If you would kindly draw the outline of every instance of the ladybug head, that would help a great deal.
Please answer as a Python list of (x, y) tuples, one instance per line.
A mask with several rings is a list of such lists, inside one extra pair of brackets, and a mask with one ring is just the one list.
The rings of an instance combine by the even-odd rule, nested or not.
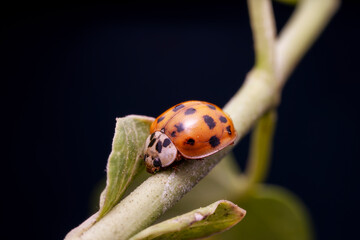
[(145, 146), (144, 159), (147, 171), (150, 173), (154, 173), (158, 172), (162, 168), (168, 167), (170, 165), (175, 161), (177, 154), (177, 150), (175, 146), (172, 142), (167, 136), (167, 135), (159, 131), (156, 131), (147, 138)]

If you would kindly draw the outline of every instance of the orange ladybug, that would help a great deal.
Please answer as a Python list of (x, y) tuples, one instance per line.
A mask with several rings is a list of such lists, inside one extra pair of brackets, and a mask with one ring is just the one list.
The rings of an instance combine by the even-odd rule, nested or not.
[(229, 145), (234, 143), (236, 137), (236, 133), (231, 118), (218, 107), (216, 105), (202, 101), (188, 101), (176, 105), (163, 113), (155, 119), (150, 128), (150, 136), (147, 138), (145, 146), (144, 159), (148, 173), (155, 173), (171, 165), (176, 161), (184, 159), (202, 159), (217, 152)]

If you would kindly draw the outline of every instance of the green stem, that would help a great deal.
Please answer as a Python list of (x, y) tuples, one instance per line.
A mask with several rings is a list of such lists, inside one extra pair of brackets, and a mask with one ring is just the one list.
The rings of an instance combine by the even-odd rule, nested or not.
[[(270, 0), (248, 0), (249, 12), (254, 41), (256, 58), (255, 63), (256, 69), (263, 69), (265, 75), (266, 73), (272, 86), (276, 83), (275, 78), (275, 35), (276, 31), (275, 24), (271, 2)], [(245, 172), (249, 179), (247, 186), (244, 190), (247, 191), (254, 183), (262, 180), (268, 168), (271, 149), (272, 131), (266, 131), (267, 122), (272, 120), (272, 114), (264, 114), (257, 123), (254, 130), (250, 147), (250, 156), (248, 161), (248, 165)], [(275, 105), (277, 99), (277, 95), (274, 95), (273, 100)]]
[(270, 159), (272, 150), (272, 145), (274, 133), (276, 122), (276, 110), (271, 110), (260, 118), (253, 131), (251, 141), (249, 158), (248, 165), (246, 169), (246, 174), (248, 177), (248, 189), (255, 184), (264, 181), (266, 177), (270, 163)]
[(247, 0), (248, 4), (250, 19), (253, 34), (255, 53), (255, 67), (258, 69), (263, 69), (272, 74), (274, 70), (275, 53), (275, 38), (276, 30), (272, 7), (270, 0)]
[(259, 69), (252, 69), (248, 74), (243, 85), (240, 89), (230, 100), (224, 107), (224, 111), (230, 115), (234, 122), (234, 126), (237, 131), (238, 136), (235, 142), (236, 143), (246, 134), (247, 134), (251, 127), (262, 114), (268, 109), (273, 106), (274, 102), (273, 100), (277, 93), (277, 87), (272, 80), (272, 76), (267, 71)]
[[(297, 7), (293, 15), (281, 33), (279, 38), (276, 43), (276, 62), (272, 62), (273, 51), (274, 47), (271, 34), (266, 32), (266, 21), (269, 21), (270, 32), (274, 32), (273, 22), (263, 16), (272, 16), (272, 12), (268, 3), (264, 1), (256, 1), (248, 0), (252, 28), (255, 42), (256, 58), (256, 65), (265, 69), (271, 74), (275, 68), (275, 75), (274, 77), (281, 88), (286, 80), (300, 60), (316, 39), (324, 28), (339, 5), (339, 1), (335, 0), (324, 1), (302, 0)], [(273, 133), (276, 125), (276, 114), (274, 109), (271, 112), (263, 116), (257, 124), (253, 133), (250, 148), (250, 154), (246, 174), (249, 180), (246, 190), (250, 188), (254, 184), (263, 181), (267, 175), (271, 153)], [(263, 9), (261, 14), (257, 9)], [(279, 101), (275, 97), (274, 101)]]
[(294, 12), (288, 22), (280, 33), (280, 35), (276, 43), (276, 76), (280, 86), (285, 84), (286, 80), (293, 71), (299, 62), (326, 26), (340, 5), (340, 0), (300, 0)]

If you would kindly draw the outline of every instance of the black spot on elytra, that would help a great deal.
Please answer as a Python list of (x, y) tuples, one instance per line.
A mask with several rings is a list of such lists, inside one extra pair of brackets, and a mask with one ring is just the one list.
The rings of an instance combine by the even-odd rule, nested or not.
[(165, 132), (165, 128), (163, 128), (159, 131), (163, 133)]
[(215, 136), (212, 136), (209, 140), (209, 142), (212, 148), (213, 147), (214, 148), (220, 144), (220, 142), (219, 138), (214, 135)]
[(208, 104), (207, 105), (210, 109), (215, 110), (216, 109), (215, 106)]
[(215, 123), (213, 118), (207, 115), (204, 115), (203, 117), (205, 122), (211, 130), (212, 129), (216, 126), (216, 123)]
[(162, 166), (161, 162), (159, 158), (155, 158), (153, 162), (154, 167), (161, 167)]
[(232, 134), (231, 127), (229, 126), (227, 126), (226, 129), (229, 135), (231, 135)]
[(185, 111), (185, 115), (190, 115), (195, 113), (196, 111), (196, 109), (192, 108), (190, 108)]
[(184, 105), (182, 104), (179, 105), (173, 108), (174, 113), (175, 112), (184, 107)]
[(220, 116), (219, 120), (223, 123), (226, 123), (227, 121), (227, 120), (224, 116)]
[(161, 122), (165, 117), (163, 116), (161, 117), (157, 120), (157, 123)]
[(181, 123), (180, 122), (177, 126), (175, 123), (175, 126), (177, 130), (177, 132), (180, 132), (184, 130), (183, 124)]
[(152, 139), (149, 144), (148, 146), (149, 148), (152, 147), (156, 140), (157, 139)]
[(151, 140), (154, 138), (155, 134), (155, 132), (151, 134), (150, 139)]
[(163, 143), (163, 147), (166, 147), (171, 143), (170, 139), (166, 138)]
[(162, 142), (159, 140), (156, 145), (156, 147), (155, 147), (157, 152), (160, 153), (161, 153), (162, 147)]
[(173, 131), (171, 134), (172, 137), (176, 137), (176, 131)]
[(190, 145), (194, 145), (195, 144), (195, 140), (191, 138), (187, 139), (185, 143)]

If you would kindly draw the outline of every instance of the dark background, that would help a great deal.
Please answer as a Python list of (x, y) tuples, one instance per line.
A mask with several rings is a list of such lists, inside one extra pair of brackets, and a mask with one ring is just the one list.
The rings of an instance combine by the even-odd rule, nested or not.
[[(4, 148), (2, 176), (3, 217), (8, 224), (7, 230), (15, 229), (15, 236), (36, 239), (62, 239), (68, 231), (78, 225), (90, 215), (89, 198), (95, 186), (105, 175), (104, 171), (114, 132), (115, 118), (130, 114), (157, 115), (176, 103), (190, 99), (205, 100), (223, 106), (241, 85), (245, 75), (253, 65), (254, 57), (246, 4), (241, 1), (237, 4), (228, 3), (176, 3), (169, 4), (132, 2), (120, 4), (82, 5), (16, 5), (1, 8), (1, 37), (0, 41), (2, 118)], [(359, 109), (358, 105), (359, 85), (359, 3), (349, 1), (344, 3), (331, 23), (300, 64), (285, 87), (280, 108), (272, 164), (268, 182), (286, 187), (299, 196), (310, 209), (318, 239), (347, 239), (357, 232), (358, 216), (355, 211), (359, 202), (358, 192), (359, 146)], [(274, 4), (279, 30), (292, 11), (292, 7)], [(246, 157), (248, 137), (235, 150), (242, 166)]]

